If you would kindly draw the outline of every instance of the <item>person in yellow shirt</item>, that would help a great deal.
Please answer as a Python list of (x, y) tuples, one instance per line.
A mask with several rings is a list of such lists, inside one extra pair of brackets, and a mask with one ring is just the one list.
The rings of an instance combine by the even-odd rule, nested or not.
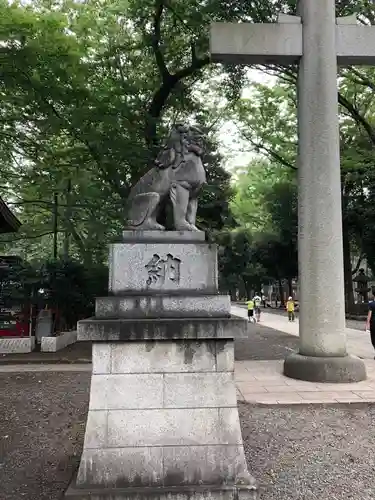
[(295, 306), (294, 301), (292, 297), (289, 297), (287, 302), (286, 307), (288, 315), (288, 320), (290, 321), (294, 321), (295, 319), (295, 313), (294, 315)]
[(251, 321), (255, 322), (254, 313), (254, 301), (250, 299), (246, 302), (248, 311), (248, 322), (252, 322)]

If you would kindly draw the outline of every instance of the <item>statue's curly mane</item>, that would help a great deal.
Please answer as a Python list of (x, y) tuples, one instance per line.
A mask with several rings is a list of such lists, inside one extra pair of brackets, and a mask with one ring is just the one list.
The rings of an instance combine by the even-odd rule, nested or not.
[(184, 149), (191, 144), (195, 144), (197, 139), (202, 137), (202, 132), (196, 127), (191, 127), (183, 123), (179, 123), (174, 125), (163, 149), (159, 153), (155, 161), (155, 166), (160, 169), (166, 169), (170, 167), (176, 169), (184, 160)]

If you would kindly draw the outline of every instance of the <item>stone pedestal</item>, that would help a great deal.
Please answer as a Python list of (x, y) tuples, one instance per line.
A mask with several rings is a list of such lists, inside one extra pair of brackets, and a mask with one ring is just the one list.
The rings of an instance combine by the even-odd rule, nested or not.
[(97, 299), (96, 317), (78, 323), (78, 340), (93, 340), (93, 368), (88, 415), (83, 452), (77, 476), (66, 494), (68, 498), (111, 500), (150, 497), (164, 499), (211, 498), (235, 500), (240, 496), (255, 498), (256, 489), (254, 480), (247, 470), (239, 420), (234, 379), (234, 336), (245, 334), (245, 320), (230, 318), (230, 299), (217, 293), (216, 247), (200, 241), (189, 241), (186, 232), (178, 243), (177, 233), (169, 233), (137, 234), (124, 234), (125, 243), (110, 246), (110, 286), (113, 296)]

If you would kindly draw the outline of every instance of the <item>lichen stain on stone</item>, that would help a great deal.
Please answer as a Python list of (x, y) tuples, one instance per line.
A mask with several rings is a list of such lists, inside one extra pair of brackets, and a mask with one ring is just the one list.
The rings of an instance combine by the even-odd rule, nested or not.
[(120, 315), (120, 304), (119, 300), (116, 300), (113, 305), (113, 309), (112, 313), (114, 316), (115, 317), (119, 317)]
[[(188, 475), (186, 473), (182, 472), (175, 468), (167, 472), (164, 478), (164, 486), (185, 486), (189, 485), (194, 486), (201, 486), (208, 482), (203, 480), (202, 471), (196, 468)], [(191, 464), (188, 465), (191, 467)]]
[(207, 349), (214, 358), (216, 355), (216, 341), (206, 341), (206, 345)]
[(156, 347), (157, 341), (156, 341), (152, 339), (145, 342), (145, 348), (147, 352), (150, 352)]
[(151, 475), (144, 476), (135, 474), (134, 476), (130, 477), (121, 477), (117, 479), (114, 485), (117, 488), (138, 487), (161, 486), (161, 479), (156, 480), (155, 481)]
[(164, 477), (164, 485), (167, 486), (176, 486), (185, 484), (185, 477), (184, 473), (176, 469), (167, 472)]
[(193, 361), (194, 356), (196, 352), (197, 345), (195, 342), (195, 347), (194, 347), (192, 342), (184, 342), (183, 345), (184, 363), (187, 364), (191, 365)]
[(219, 354), (225, 351), (227, 343), (227, 341), (217, 341), (216, 344), (216, 354)]

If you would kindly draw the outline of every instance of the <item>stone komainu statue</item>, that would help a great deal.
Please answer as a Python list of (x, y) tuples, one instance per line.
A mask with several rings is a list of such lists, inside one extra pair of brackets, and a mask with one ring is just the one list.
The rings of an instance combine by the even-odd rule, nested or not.
[(206, 175), (201, 158), (203, 154), (203, 145), (202, 134), (199, 129), (182, 124), (174, 125), (166, 145), (155, 160), (155, 166), (146, 173), (131, 190), (127, 205), (127, 218), (126, 223), (127, 229), (144, 230), (165, 230), (165, 227), (158, 222), (167, 202), (172, 204), (174, 229), (181, 231), (198, 231), (195, 225), (197, 208), (197, 197), (202, 187), (206, 182)]

